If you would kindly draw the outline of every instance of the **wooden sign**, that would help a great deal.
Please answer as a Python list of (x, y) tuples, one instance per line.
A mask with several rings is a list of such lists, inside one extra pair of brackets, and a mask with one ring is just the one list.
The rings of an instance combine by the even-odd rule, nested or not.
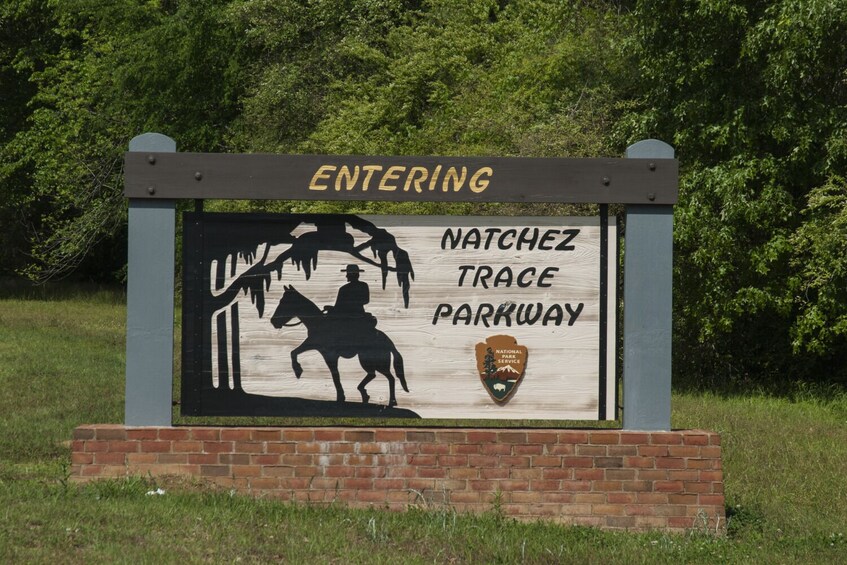
[(614, 218), (594, 218), (209, 214), (185, 214), (185, 255), (182, 404), (184, 415), (356, 416), (458, 419), (614, 420), (616, 397), (615, 360), (617, 241)]

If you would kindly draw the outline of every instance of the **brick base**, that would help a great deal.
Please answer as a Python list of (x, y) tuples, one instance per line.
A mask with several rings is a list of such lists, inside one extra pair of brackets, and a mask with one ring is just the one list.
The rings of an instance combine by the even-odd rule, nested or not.
[(693, 529), (722, 530), (725, 518), (720, 438), (715, 432), (688, 430), (665, 433), (610, 430), (531, 430), (354, 428), (127, 427), (119, 425), (90, 425), (77, 428), (73, 435), (72, 476), (77, 481), (132, 475), (179, 475), (197, 477), (247, 493), (314, 503), (343, 502), (354, 507), (377, 506), (400, 511), (413, 505), (428, 506), (444, 504), (459, 511), (486, 512), (497, 506), (507, 515), (525, 519), (542, 518), (566, 524), (579, 524), (611, 529), (687, 531)]

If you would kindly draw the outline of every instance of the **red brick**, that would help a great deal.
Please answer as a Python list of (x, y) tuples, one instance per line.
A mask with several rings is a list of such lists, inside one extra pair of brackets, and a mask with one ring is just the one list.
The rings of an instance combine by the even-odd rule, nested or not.
[(669, 492), (679, 493), (684, 491), (684, 483), (681, 481), (657, 481), (654, 485), (654, 490), (660, 492)]
[(444, 444), (434, 443), (430, 444), (424, 443), (420, 445), (420, 453), (425, 454), (432, 454), (445, 455), (449, 454), (450, 450), (450, 444)]
[(262, 467), (262, 476), (277, 477), (281, 479), (286, 479), (294, 476), (294, 467), (285, 465), (270, 465)]
[[(655, 515), (668, 517), (673, 516), (685, 516), (687, 513), (685, 504), (676, 504), (670, 503), (667, 504), (656, 506), (654, 511)], [(670, 495), (669, 498), (676, 496), (681, 496), (679, 495)]]
[(252, 438), (252, 434), (253, 430), (248, 428), (229, 428), (221, 430), (220, 440), (225, 441), (250, 441)]
[(507, 468), (480, 468), (479, 471), (480, 477), (484, 479), (501, 479), (508, 478), (510, 474), (510, 470)]
[(699, 470), (699, 479), (702, 481), (712, 481), (719, 482), (723, 480), (723, 475), (722, 470)]
[(616, 445), (620, 443), (620, 432), (594, 431), (590, 433), (590, 444)]
[(576, 446), (572, 444), (553, 444), (548, 450), (549, 454), (557, 456), (570, 455), (574, 455), (576, 452)]
[(580, 480), (604, 480), (606, 473), (605, 469), (586, 468), (577, 468), (573, 470), (573, 475), (575, 479)]
[(84, 452), (107, 452), (109, 449), (109, 441), (104, 441), (90, 440), (84, 442)]
[(118, 440), (109, 442), (109, 452), (133, 453), (138, 451), (139, 446), (138, 442), (132, 441), (116, 441)]
[(513, 444), (526, 444), (527, 438), (526, 432), (502, 431), (498, 433), (498, 441), (502, 443)]
[(437, 455), (413, 455), (408, 457), (408, 464), (414, 466), (422, 466), (431, 467), (437, 464)]
[(470, 431), (469, 429), (466, 433), (468, 443), (491, 443), (497, 441), (497, 431)]
[(639, 445), (638, 448), (638, 455), (645, 457), (666, 457), (668, 454), (668, 446), (656, 445)]
[(566, 456), (562, 458), (563, 460), (563, 467), (577, 467), (588, 468), (594, 466), (594, 459), (590, 457)]
[(263, 477), (259, 478), (250, 478), (248, 483), (251, 489), (262, 490), (273, 490), (279, 488), (280, 481), (278, 478), (270, 477)]
[(420, 467), (417, 471), (417, 476), (421, 478), (446, 478), (446, 469), (438, 467)]
[(636, 492), (637, 502), (640, 504), (648, 504), (652, 505), (667, 504), (669, 495), (665, 493), (649, 492)]
[(621, 469), (608, 468), (604, 470), (606, 480), (610, 480), (623, 481), (636, 480), (637, 476), (637, 472), (636, 469), (620, 468)]
[(720, 446), (706, 446), (700, 448), (700, 457), (705, 458), (712, 458), (716, 459), (721, 457), (722, 454)]
[(349, 489), (369, 489), (373, 488), (373, 479), (369, 478), (342, 478), (341, 481), (342, 488)]
[(717, 506), (722, 508), (725, 503), (725, 497), (721, 494), (700, 494), (699, 497), (698, 504), (706, 506), (712, 505)]
[(131, 429), (127, 429), (126, 435), (126, 439), (134, 441), (143, 440), (156, 440), (158, 437), (158, 428), (133, 428)]
[(172, 447), (172, 443), (168, 441), (141, 441), (140, 444), (140, 452), (150, 452), (161, 453), (170, 452)]
[(512, 493), (511, 498), (513, 503), (523, 504), (527, 504), (540, 503), (542, 500), (542, 494), (538, 492), (527, 491), (525, 492), (516, 492)]
[(464, 455), (477, 454), (481, 452), (481, 446), (476, 444), (452, 444), (450, 453), (455, 454), (460, 454)]
[(276, 429), (252, 429), (250, 439), (253, 441), (258, 441), (277, 442), (281, 441), (282, 435), (282, 430)]
[(674, 516), (667, 519), (667, 523), (669, 527), (674, 528), (682, 528), (689, 529), (693, 527), (694, 519), (693, 517), (678, 517)]
[(331, 442), (342, 441), (343, 437), (344, 431), (340, 429), (315, 429), (313, 433), (314, 433), (314, 441), (323, 442)]
[(158, 454), (154, 453), (127, 453), (126, 456), (126, 462), (128, 466), (140, 464), (150, 464), (155, 463), (158, 459)]
[[(314, 431), (310, 429), (284, 429), (282, 432), (282, 441), (289, 442), (309, 442), (314, 441)], [(345, 437), (351, 435), (362, 433), (358, 431), (345, 431)], [(372, 441), (373, 436), (373, 432), (366, 432), (370, 438), (368, 441)], [(357, 441), (355, 440), (348, 440), (349, 441)]]
[(220, 464), (227, 464), (246, 465), (250, 464), (251, 459), (249, 454), (243, 453), (222, 453), (218, 455)]
[(481, 446), (481, 453), (485, 455), (510, 455), (512, 452), (512, 444), (485, 444)]
[(574, 469), (556, 468), (545, 468), (542, 475), (544, 479), (563, 480), (568, 480), (574, 477)]
[(126, 454), (121, 452), (99, 452), (94, 454), (94, 463), (100, 465), (125, 465), (126, 461)]
[(534, 444), (553, 444), (559, 441), (558, 432), (531, 431), (527, 431), (527, 442)]
[(721, 444), (721, 438), (719, 434), (711, 434), (709, 435), (710, 445), (715, 446), (720, 446)]
[(561, 491), (572, 492), (587, 492), (591, 490), (591, 481), (575, 480), (571, 480), (569, 481), (562, 481), (561, 486)]
[(588, 492), (586, 493), (580, 493), (573, 495), (573, 499), (574, 503), (579, 504), (605, 504), (607, 499), (605, 493)]
[(620, 443), (629, 445), (636, 444), (645, 444), (649, 443), (649, 434), (645, 433), (635, 432), (621, 432), (620, 439)]
[(439, 455), (437, 459), (439, 465), (451, 467), (466, 467), (468, 464), (468, 457), (461, 455)]
[(688, 505), (692, 505), (697, 504), (698, 500), (698, 494), (669, 494), (668, 500), (670, 504)]
[(203, 453), (231, 453), (234, 447), (234, 443), (230, 441), (203, 441)]
[(634, 527), (636, 523), (634, 517), (622, 516), (608, 516), (606, 520), (606, 526), (610, 528), (628, 529)]
[(700, 448), (696, 445), (685, 445), (679, 446), (673, 445), (675, 446), (670, 446), (668, 452), (671, 457), (696, 457), (700, 455)]
[(249, 465), (232, 465), (231, 469), (234, 476), (239, 477), (257, 477), (261, 476), (261, 467), (256, 466), (247, 464)]
[(188, 453), (188, 463), (198, 465), (211, 465), (216, 464), (219, 462), (217, 454), (210, 454)]
[(189, 430), (184, 428), (161, 428), (158, 432), (158, 439), (166, 441), (172, 441), (176, 440), (181, 441), (188, 440), (190, 435)]
[(697, 481), (699, 477), (699, 472), (696, 470), (669, 470), (668, 473), (668, 480)]
[(406, 431), (406, 442), (418, 442), (431, 443), (435, 441), (435, 432), (429, 431)]
[(597, 515), (606, 516), (624, 516), (624, 507), (616, 504), (594, 504), (592, 508), (592, 512)]
[(686, 460), (682, 458), (666, 457), (656, 458), (656, 467), (659, 469), (686, 469)]
[(719, 461), (712, 459), (698, 459), (690, 458), (686, 460), (686, 468), (691, 469), (710, 469), (714, 468)]
[(324, 475), (327, 477), (353, 477), (357, 468), (348, 466), (329, 466), (324, 469)]
[(514, 491), (526, 491), (529, 487), (529, 480), (502, 480), (499, 484), (502, 490), (511, 492)]
[(660, 480), (667, 480), (668, 476), (668, 470), (658, 469), (639, 469), (637, 472), (638, 479), (641, 480), (651, 481)]
[(606, 493), (607, 502), (611, 504), (633, 504), (637, 500), (636, 493), (614, 492)]
[(610, 445), (607, 449), (607, 454), (610, 456), (636, 456), (638, 453), (638, 447), (635, 445)]
[(653, 483), (649, 481), (638, 480), (636, 481), (626, 481), (622, 482), (622, 490), (630, 492), (649, 492), (653, 491)]
[(593, 484), (593, 489), (597, 491), (622, 491), (622, 481), (595, 481)]
[(576, 451), (577, 455), (584, 456), (603, 456), (607, 455), (607, 446), (603, 445), (576, 445)]
[(127, 429), (121, 425), (110, 425), (97, 425), (95, 429), (95, 437), (99, 440), (118, 440), (122, 441), (127, 439)]
[(73, 452), (71, 455), (71, 463), (74, 465), (88, 465), (93, 463), (95, 454), (89, 453)]
[(709, 436), (706, 434), (686, 434), (683, 439), (685, 445), (698, 446), (704, 446), (709, 445)]
[(182, 453), (200, 453), (202, 450), (202, 441), (191, 441), (176, 441), (172, 443), (171, 448), (171, 452)]
[(200, 465), (200, 472), (202, 476), (214, 476), (219, 477), (226, 476), (230, 475), (231, 471), (230, 467), (227, 465)]
[(559, 432), (558, 437), (558, 441), (562, 444), (584, 444), (588, 443), (589, 436), (588, 432), (569, 431), (567, 432)]
[(499, 460), (499, 465), (503, 467), (508, 467), (527, 468), (530, 466), (531, 458), (527, 456), (501, 456)]
[(220, 428), (190, 428), (190, 438), (195, 440), (206, 441), (220, 441)]
[(654, 445), (679, 445), (683, 443), (683, 435), (679, 433), (652, 432), (651, 435), (651, 443)]
[[(268, 442), (266, 445), (266, 453), (287, 454), (292, 454), (296, 452), (296, 443)], [(347, 447), (352, 453), (352, 444), (332, 444), (332, 447), (340, 446)]]

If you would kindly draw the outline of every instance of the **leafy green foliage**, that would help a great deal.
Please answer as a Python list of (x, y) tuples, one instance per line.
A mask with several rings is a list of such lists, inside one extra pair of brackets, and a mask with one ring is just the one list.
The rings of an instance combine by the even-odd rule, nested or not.
[[(656, 137), (673, 142), (684, 165), (676, 224), (677, 374), (699, 379), (720, 373), (740, 382), (753, 376), (774, 377), (793, 369), (798, 377), (815, 375), (831, 357), (832, 338), (817, 343), (822, 334), (843, 335), (842, 327), (824, 328), (836, 310), (817, 301), (828, 293), (799, 296), (795, 294), (811, 276), (803, 263), (812, 256), (817, 269), (832, 273), (831, 286), (844, 287), (845, 278), (837, 279), (836, 250), (817, 250), (823, 233), (803, 224), (808, 220), (822, 227), (824, 211), (802, 213), (834, 175), (842, 173), (847, 165), (844, 135), (847, 121), (847, 46), (842, 39), (847, 28), (847, 5), (840, 1), (786, 0), (770, 3), (736, 0), (637, 2), (635, 40), (642, 78), (642, 102), (621, 127), (631, 138)], [(820, 318), (819, 307), (830, 313)]]

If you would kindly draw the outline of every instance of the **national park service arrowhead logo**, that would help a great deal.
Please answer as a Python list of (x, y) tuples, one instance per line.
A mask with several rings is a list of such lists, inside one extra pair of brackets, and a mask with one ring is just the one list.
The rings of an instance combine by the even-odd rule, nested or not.
[(476, 344), (475, 349), (478, 372), (483, 385), (493, 400), (500, 405), (505, 404), (514, 394), (524, 375), (528, 352), (526, 347), (518, 344), (514, 337), (506, 335), (498, 335), (487, 338), (485, 342)]

